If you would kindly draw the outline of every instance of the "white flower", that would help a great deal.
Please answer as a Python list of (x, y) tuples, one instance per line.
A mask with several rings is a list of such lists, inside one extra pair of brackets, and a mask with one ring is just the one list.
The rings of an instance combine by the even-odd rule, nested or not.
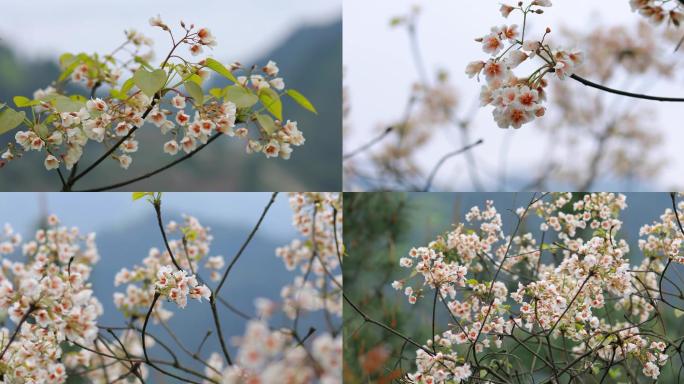
[(651, 362), (646, 362), (648, 363), (644, 364), (643, 371), (644, 375), (645, 375), (654, 379), (657, 379), (660, 373), (659, 367), (655, 364)]
[(277, 76), (279, 72), (279, 69), (275, 61), (269, 61), (266, 66), (263, 67), (263, 72), (270, 76)]
[(277, 90), (282, 90), (285, 88), (285, 84), (283, 79), (279, 77), (271, 80), (269, 82), (270, 85)]
[(89, 112), (92, 112), (97, 111), (102, 112), (106, 111), (108, 106), (107, 105), (103, 100), (99, 98), (94, 98), (96, 99), (91, 99), (86, 102), (86, 107)]
[(506, 60), (506, 62), (509, 66), (511, 68), (515, 68), (528, 58), (528, 55), (521, 50), (513, 50), (507, 55)]
[(176, 122), (180, 125), (182, 126), (187, 124), (189, 122), (190, 118), (190, 117), (181, 110), (176, 114)]
[(119, 136), (126, 136), (130, 131), (132, 127), (129, 123), (125, 122), (121, 122), (116, 126), (115, 131), (116, 135)]
[(466, 68), (466, 73), (470, 79), (471, 78), (472, 78), (479, 75), (485, 65), (485, 62), (481, 61), (473, 61), (468, 64)]
[(169, 140), (171, 141), (166, 142), (163, 147), (164, 152), (172, 156), (177, 154), (179, 149), (179, 147), (178, 143), (174, 140)]
[(279, 155), (280, 151), (280, 144), (278, 141), (274, 140), (270, 140), (268, 144), (263, 147), (263, 152), (266, 156), (267, 158), (276, 157)]
[(534, 0), (531, 5), (535, 5), (543, 7), (551, 7), (552, 5), (552, 4), (551, 0)]
[(169, 30), (169, 28), (162, 20), (159, 14), (155, 17), (151, 17), (149, 20), (149, 24), (154, 27), (159, 27), (163, 29), (164, 30)]
[(184, 109), (186, 106), (186, 100), (184, 96), (180, 95), (177, 95), (171, 99), (171, 102), (174, 107), (178, 109)]
[(130, 156), (126, 155), (122, 155), (118, 156), (119, 165), (124, 169), (128, 169), (131, 163), (132, 163), (132, 159)]
[(59, 160), (54, 156), (50, 154), (45, 158), (44, 165), (47, 170), (51, 170), (59, 168), (59, 164), (60, 164)]
[(211, 33), (211, 31), (207, 28), (201, 28), (197, 33), (197, 35), (199, 39), (201, 44), (213, 47), (217, 45), (217, 43), (214, 37)]

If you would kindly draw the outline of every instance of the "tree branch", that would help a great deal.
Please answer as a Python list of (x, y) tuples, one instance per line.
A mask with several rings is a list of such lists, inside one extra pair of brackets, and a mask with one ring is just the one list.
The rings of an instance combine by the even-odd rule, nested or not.
[(633, 93), (615, 89), (604, 86), (593, 82), (583, 78), (575, 74), (573, 74), (569, 77), (587, 86), (601, 90), (607, 92), (619, 95), (624, 96), (641, 99), (657, 101), (664, 102), (684, 102), (684, 98), (677, 98), (663, 97), (648, 95)]

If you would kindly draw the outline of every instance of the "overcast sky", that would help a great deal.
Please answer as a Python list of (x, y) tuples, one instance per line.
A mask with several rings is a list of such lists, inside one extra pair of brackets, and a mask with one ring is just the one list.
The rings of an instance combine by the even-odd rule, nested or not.
[[(390, 18), (407, 13), (413, 4), (420, 4), (423, 10), (419, 25), (419, 37), (427, 67), (433, 73), (442, 67), (451, 73), (452, 82), (459, 88), (462, 111), (469, 109), (478, 96), (480, 85), (465, 76), (464, 69), (468, 62), (485, 57), (480, 46), (473, 42), (474, 38), (486, 34), (491, 26), (517, 22), (503, 19), (498, 11), (499, 1), (389, 0), (345, 0), (344, 15), (344, 62), (351, 106), (350, 122), (353, 134), (345, 143), (346, 150), (356, 148), (378, 132), (370, 130), (397, 120), (401, 117), (411, 83), (417, 79), (409, 49), (406, 31), (388, 27)], [(543, 142), (538, 130), (526, 126), (516, 131), (499, 129), (493, 121), (490, 108), (479, 110), (474, 122), (473, 138), (483, 138), (486, 142), (474, 152), (479, 163), (488, 169), (496, 169), (502, 140), (507, 134), (512, 137), (508, 170), (537, 170), (541, 154), (537, 149)], [(632, 12), (627, 0), (598, 1), (592, 0), (557, 1), (541, 17), (536, 15), (532, 31), (538, 32), (548, 25), (558, 30), (561, 25), (587, 30), (601, 24), (612, 25), (616, 24), (633, 25), (642, 18)], [(623, 103), (626, 107), (647, 106), (657, 111), (656, 124), (666, 133), (664, 147), (659, 152), (665, 156), (668, 162), (656, 185), (648, 186), (657, 190), (683, 184), (680, 179), (684, 168), (684, 158), (681, 154), (681, 144), (684, 139), (684, 129), (681, 122), (682, 103), (659, 103), (640, 100), (631, 100)], [(463, 158), (452, 160), (440, 173), (439, 181), (457, 189), (472, 187), (463, 168), (465, 164)], [(664, 96), (684, 96), (682, 81), (668, 84), (645, 78), (636, 80), (634, 90)], [(436, 163), (437, 156), (460, 147), (459, 136), (441, 134), (425, 153), (433, 155), (421, 157), (426, 169)]]
[(123, 41), (123, 30), (133, 28), (155, 39), (157, 49), (167, 48), (169, 35), (162, 31), (149, 26), (148, 19), (159, 14), (170, 26), (179, 27), (179, 20), (210, 28), (220, 44), (215, 48), (214, 55), (223, 60), (249, 60), (264, 53), (285, 37), (291, 31), (305, 23), (320, 23), (338, 18), (341, 13), (341, 0), (243, 0), (239, 1), (211, 0), (196, 1), (184, 0), (147, 0), (143, 1), (127, 0), (93, 2), (88, 0), (68, 0), (52, 1), (41, 0), (37, 1), (14, 1), (3, 4), (0, 20), (0, 37), (28, 56), (56, 56), (64, 52), (109, 52)]
[[(27, 238), (32, 237), (35, 224), (40, 216), (41, 204), (45, 205), (47, 212), (57, 214), (63, 224), (69, 227), (76, 226), (84, 232), (101, 230), (112, 226), (119, 227), (145, 216), (154, 215), (154, 210), (148, 202), (142, 201), (133, 202), (130, 192), (114, 193), (0, 193), (0, 226), (9, 223)], [(255, 224), (272, 193), (164, 193), (162, 201), (164, 212), (182, 213), (195, 216), (202, 222), (212, 221), (249, 227)], [(289, 206), (287, 194), (280, 194), (262, 225), (261, 230), (275, 239), (286, 240), (294, 235), (295, 231), (290, 224), (292, 211)]]

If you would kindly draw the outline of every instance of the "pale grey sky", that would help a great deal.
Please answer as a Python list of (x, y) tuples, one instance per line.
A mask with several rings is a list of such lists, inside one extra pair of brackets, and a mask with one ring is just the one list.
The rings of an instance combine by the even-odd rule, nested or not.
[(124, 40), (123, 30), (133, 28), (156, 40), (155, 45), (159, 50), (167, 48), (168, 36), (163, 31), (149, 26), (148, 19), (159, 14), (170, 26), (178, 26), (179, 20), (210, 28), (220, 44), (214, 50), (214, 56), (223, 60), (249, 60), (264, 53), (303, 23), (319, 23), (331, 20), (341, 15), (341, 0), (205, 0), (201, 1), (179, 0), (126, 0), (93, 2), (88, 0), (62, 0), (58, 1), (36, 0), (32, 1), (12, 1), (4, 4), (0, 18), (0, 37), (28, 56), (55, 56), (65, 52), (109, 52)]
[[(62, 223), (68, 227), (77, 226), (84, 232), (101, 230), (113, 226), (118, 227), (145, 216), (155, 215), (153, 207), (146, 201), (132, 201), (132, 194), (128, 192), (112, 193), (0, 193), (0, 226), (9, 223), (26, 237), (31, 237), (40, 213), (41, 199), (49, 212), (58, 215)], [(211, 221), (250, 227), (255, 224), (272, 193), (174, 193), (170, 192), (163, 195), (162, 203), (164, 211), (170, 213), (183, 213), (197, 217), (202, 222)], [(260, 229), (272, 238), (286, 241), (296, 233), (291, 226), (291, 211), (286, 193), (280, 193)]]
[[(389, 28), (389, 20), (394, 16), (406, 14), (413, 4), (419, 4), (422, 8), (419, 26), (419, 37), (427, 67), (432, 73), (442, 68), (450, 72), (452, 81), (458, 88), (463, 112), (477, 100), (480, 87), (475, 81), (467, 78), (463, 72), (467, 63), (483, 57), (482, 48), (473, 42), (474, 38), (486, 34), (491, 26), (515, 22), (502, 18), (498, 10), (500, 1), (391, 0), (345, 0), (344, 15), (344, 48), (345, 82), (348, 87), (351, 106), (350, 122), (353, 134), (345, 139), (345, 148), (352, 149), (369, 140), (371, 130), (401, 118), (410, 85), (418, 78), (410, 54), (407, 34), (404, 30)], [(536, 170), (542, 154), (535, 150), (543, 141), (538, 135), (539, 130), (525, 126), (518, 131), (498, 129), (492, 118), (490, 108), (479, 110), (474, 122), (473, 138), (483, 138), (486, 143), (474, 152), (479, 163), (486, 169), (497, 169), (501, 144), (506, 135), (512, 136), (508, 166), (510, 176), (514, 170)], [(597, 1), (593, 0), (555, 0), (553, 7), (547, 9), (544, 15), (534, 17), (533, 31), (539, 31), (547, 25), (558, 30), (561, 25), (587, 30), (601, 24), (612, 25), (618, 24), (633, 25), (642, 18), (631, 12), (628, 0)], [(680, 156), (684, 133), (681, 120), (681, 103), (659, 103), (640, 100), (625, 100), (620, 103), (626, 107), (645, 105), (658, 112), (655, 118), (665, 135), (665, 142), (661, 152), (668, 160), (663, 173), (652, 188), (661, 190), (684, 184), (679, 180), (684, 169), (684, 157)], [(441, 172), (437, 181), (456, 189), (471, 188), (467, 174), (463, 171), (464, 159), (452, 159)], [(654, 82), (646, 77), (635, 82), (634, 90), (664, 96), (684, 96), (683, 81), (670, 83)], [(458, 135), (445, 135), (441, 131), (425, 153), (442, 154), (461, 146)], [(424, 168), (429, 169), (439, 156), (422, 156)]]

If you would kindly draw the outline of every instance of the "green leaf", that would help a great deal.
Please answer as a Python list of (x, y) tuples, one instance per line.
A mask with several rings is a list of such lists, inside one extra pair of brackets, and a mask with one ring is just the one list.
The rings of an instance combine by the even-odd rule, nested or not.
[(620, 377), (620, 372), (619, 368), (610, 368), (609, 373), (609, 375), (612, 379), (616, 379)]
[(84, 103), (81, 101), (77, 101), (63, 95), (59, 95), (52, 100), (52, 102), (57, 111), (61, 113), (66, 112), (77, 112), (84, 107)]
[(243, 87), (235, 85), (236, 86), (229, 86), (224, 89), (225, 93), (225, 98), (230, 101), (236, 104), (237, 107), (242, 108), (248, 108), (256, 104), (260, 100), (254, 93), (247, 89)]
[(674, 309), (674, 314), (676, 318), (679, 318), (683, 316), (684, 315), (684, 311), (678, 309)]
[(188, 227), (182, 227), (181, 230), (185, 238), (189, 241), (195, 241), (197, 237), (197, 231), (194, 230)]
[(24, 120), (26, 115), (24, 111), (18, 112), (13, 109), (9, 107), (0, 110), (0, 135), (12, 130), (19, 126)]
[(72, 54), (71, 56), (64, 60), (63, 64), (67, 65), (66, 66), (65, 69), (62, 73), (58, 79), (58, 82), (61, 82), (67, 79), (81, 63), (81, 62), (80, 58), (74, 57)]
[(148, 71), (153, 71), (154, 69), (149, 63), (149, 62), (142, 57), (140, 56), (135, 56), (134, 59), (135, 62), (139, 64), (144, 68), (150, 70)]
[(135, 84), (135, 82), (134, 78), (129, 78), (131, 79), (126, 80), (122, 86), (121, 91), (121, 92), (125, 94), (129, 92)]
[(288, 89), (285, 93), (289, 96), (302, 107), (315, 114), (318, 114), (317, 110), (309, 100), (303, 95), (299, 92), (293, 89)]
[(136, 201), (147, 196), (153, 196), (153, 192), (134, 192), (133, 191), (132, 196), (133, 201)]
[(202, 105), (204, 100), (204, 94), (201, 87), (197, 84), (196, 83), (191, 81), (187, 81), (186, 83), (185, 81), (185, 88), (188, 93), (194, 100), (196, 105)]
[(275, 132), (277, 128), (274, 121), (270, 116), (261, 114), (256, 114), (256, 118), (261, 127), (270, 135), (274, 133)]
[(402, 24), (404, 22), (404, 18), (402, 17), (395, 17), (390, 20), (390, 26), (395, 27)]
[(225, 94), (224, 90), (220, 88), (213, 88), (209, 90), (209, 94), (214, 97), (218, 99), (223, 97)]
[(265, 88), (259, 91), (259, 98), (266, 109), (278, 119), (282, 121), (282, 103), (278, 94), (273, 89), (269, 88)]
[(237, 79), (235, 77), (224, 65), (212, 58), (207, 58), (205, 62), (205, 66), (211, 69), (217, 73), (225, 77), (230, 80), (234, 83), (237, 83)]
[(204, 80), (202, 77), (196, 74), (192, 74), (186, 79), (193, 82), (201, 86)]
[(147, 95), (151, 97), (164, 87), (167, 80), (167, 75), (165, 71), (161, 69), (157, 69), (151, 72), (144, 69), (145, 68), (140, 68), (135, 72), (133, 77), (135, 85)]
[(120, 99), (125, 99), (128, 97), (128, 93), (132, 88), (135, 84), (134, 78), (130, 78), (124, 82), (120, 90), (115, 89), (111, 89), (110, 91), (110, 95), (115, 98)]
[(45, 124), (36, 124), (35, 126), (34, 124), (33, 130), (37, 133), (39, 137), (43, 138), (47, 138), (49, 133), (49, 131)]
[(17, 107), (27, 107), (37, 105), (41, 104), (39, 100), (32, 100), (26, 97), (22, 96), (16, 96), (12, 99)]
[(59, 61), (62, 66), (66, 66), (72, 63), (75, 58), (75, 57), (73, 54), (69, 53), (64, 53), (59, 57)]

